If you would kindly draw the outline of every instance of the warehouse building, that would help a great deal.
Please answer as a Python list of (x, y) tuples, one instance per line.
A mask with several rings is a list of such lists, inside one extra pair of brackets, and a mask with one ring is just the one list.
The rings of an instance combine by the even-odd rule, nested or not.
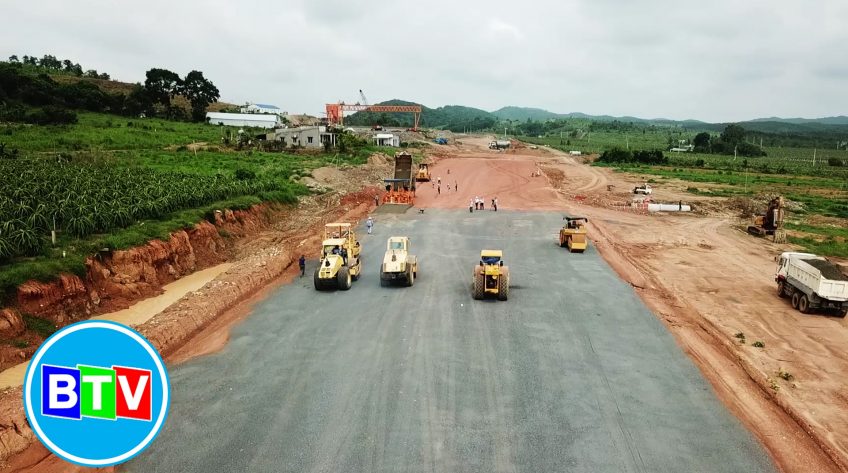
[(281, 125), (280, 119), (278, 115), (260, 114), (243, 114), (231, 113), (207, 112), (206, 117), (208, 123), (215, 125), (246, 127), (274, 128)]
[(267, 104), (260, 104), (250, 103), (240, 108), (241, 113), (266, 114), (283, 114), (283, 113), (278, 106)]

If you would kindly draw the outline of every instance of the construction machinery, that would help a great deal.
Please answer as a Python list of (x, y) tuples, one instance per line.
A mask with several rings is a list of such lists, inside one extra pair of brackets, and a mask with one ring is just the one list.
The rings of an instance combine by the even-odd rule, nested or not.
[(489, 142), (489, 149), (497, 149), (497, 150), (510, 148), (509, 147), (511, 146), (511, 141), (507, 140), (498, 140), (494, 141)]
[(428, 164), (424, 163), (420, 163), (418, 170), (415, 177), (415, 181), (420, 182), (429, 182), (431, 179), (431, 175), (428, 166)]
[(785, 230), (783, 229), (784, 215), (784, 200), (782, 196), (778, 196), (770, 200), (765, 214), (756, 216), (752, 225), (747, 226), (748, 233), (757, 236), (764, 237), (768, 235), (773, 236), (774, 243), (784, 243), (786, 240)]
[(413, 161), (412, 155), (406, 152), (400, 152), (395, 155), (394, 177), (385, 179), (384, 180), (386, 192), (383, 196), (382, 201), (383, 204), (393, 204), (414, 205), (416, 174), (412, 169)]
[(355, 112), (362, 111), (395, 113), (396, 112), (405, 112), (413, 114), (413, 126), (409, 131), (417, 132), (419, 128), (420, 117), (422, 112), (422, 105), (369, 105), (365, 96), (360, 88), (360, 97), (362, 103), (348, 104), (342, 102), (326, 104), (326, 112), (328, 125), (342, 127), (344, 126), (344, 112)]
[(387, 249), (381, 267), (380, 275), (381, 285), (385, 285), (391, 282), (398, 281), (403, 281), (405, 285), (409, 287), (413, 286), (418, 270), (417, 256), (409, 254), (410, 244), (409, 238), (404, 236), (393, 236), (388, 239), (387, 244)]
[(559, 243), (560, 247), (568, 247), (570, 252), (582, 253), (586, 249), (588, 245), (586, 224), (589, 218), (583, 217), (566, 216), (562, 218), (567, 222), (560, 230), (559, 235)]
[(633, 194), (651, 195), (652, 193), (652, 189), (650, 185), (646, 183), (645, 184), (638, 186), (634, 187)]
[(336, 289), (349, 290), (353, 281), (360, 278), (362, 266), (360, 255), (361, 246), (357, 239), (351, 223), (327, 223), (324, 228), (321, 257), (319, 264), (314, 273), (314, 285), (316, 290)]
[(848, 278), (839, 266), (823, 257), (807, 253), (783, 252), (777, 260), (778, 265), (775, 277), (777, 284), (777, 293), (780, 298), (790, 298), (792, 307), (803, 313), (808, 313), (816, 309), (831, 310), (841, 317), (845, 317), (848, 312)]
[(472, 278), (472, 295), (474, 299), (479, 300), (487, 296), (495, 296), (498, 300), (505, 301), (508, 299), (509, 289), (509, 270), (507, 266), (504, 266), (501, 250), (487, 250), (485, 249), (481, 251), (479, 264), (474, 267)]

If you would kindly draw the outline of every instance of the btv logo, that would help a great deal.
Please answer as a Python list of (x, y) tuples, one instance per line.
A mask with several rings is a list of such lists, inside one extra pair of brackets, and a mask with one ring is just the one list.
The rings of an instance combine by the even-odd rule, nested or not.
[(84, 417), (113, 420), (120, 418), (151, 421), (151, 370), (115, 366), (108, 368), (80, 365), (74, 368), (60, 366), (42, 365), (42, 415), (78, 420)]
[(128, 326), (107, 321), (84, 321), (62, 328), (45, 341), (34, 354), (26, 372), (23, 388), (23, 402), (28, 421), (34, 433), (44, 446), (64, 460), (87, 467), (104, 467), (123, 463), (142, 452), (155, 440), (167, 417), (171, 396), (167, 370), (158, 352), (143, 336)]

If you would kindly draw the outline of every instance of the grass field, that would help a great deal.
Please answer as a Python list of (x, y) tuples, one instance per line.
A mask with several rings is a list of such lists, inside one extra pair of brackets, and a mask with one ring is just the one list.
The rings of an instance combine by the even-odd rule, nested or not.
[[(816, 176), (838, 176), (848, 179), (848, 150), (800, 148), (786, 148), (764, 147), (768, 155), (764, 157), (749, 158), (718, 155), (664, 151), (670, 162), (674, 166), (697, 167), (726, 170), (751, 170), (766, 173), (791, 174), (804, 174)], [(558, 136), (539, 137), (521, 137), (522, 141), (551, 147), (565, 151), (577, 150), (585, 154), (602, 153), (606, 150), (615, 147), (635, 150), (668, 149), (668, 133), (650, 133), (593, 132), (579, 138), (563, 138), (562, 145)], [(844, 162), (843, 166), (828, 166), (828, 158), (835, 158)], [(684, 139), (694, 139), (695, 132), (684, 132), (677, 135)]]

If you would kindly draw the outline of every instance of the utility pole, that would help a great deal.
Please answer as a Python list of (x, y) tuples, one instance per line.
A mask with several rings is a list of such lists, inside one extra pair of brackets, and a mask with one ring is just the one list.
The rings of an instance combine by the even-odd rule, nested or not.
[(815, 167), (816, 161), (816, 148), (814, 148), (813, 163), (812, 162), (813, 167)]

